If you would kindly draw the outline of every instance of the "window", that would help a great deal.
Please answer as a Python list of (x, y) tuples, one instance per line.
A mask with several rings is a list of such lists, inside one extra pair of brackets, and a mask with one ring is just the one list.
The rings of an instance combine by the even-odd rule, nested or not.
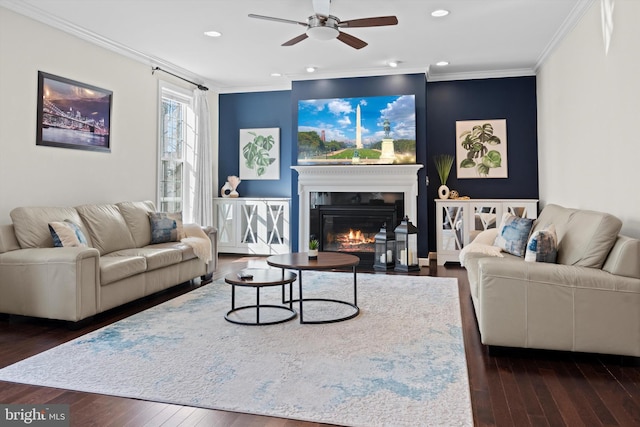
[(195, 114), (193, 110), (193, 95), (188, 91), (160, 81), (159, 144), (158, 190), (158, 207), (161, 212), (183, 212), (183, 218), (189, 219), (191, 210), (190, 198), (188, 194), (190, 188), (195, 138)]

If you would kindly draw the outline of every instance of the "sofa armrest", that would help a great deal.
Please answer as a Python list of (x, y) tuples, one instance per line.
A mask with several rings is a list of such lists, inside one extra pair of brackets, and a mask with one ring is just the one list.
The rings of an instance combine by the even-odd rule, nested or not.
[(212, 226), (203, 226), (202, 228), (205, 233), (209, 238), (211, 242), (212, 258), (208, 265), (207, 274), (210, 274), (217, 270), (218, 255), (217, 242), (217, 229)]
[(72, 247), (68, 248), (35, 248), (14, 250), (0, 255), (0, 312), (12, 314), (73, 321), (78, 321), (96, 314), (99, 306), (99, 254), (98, 249)]
[(188, 223), (183, 225), (184, 232), (187, 237), (192, 236), (201, 236), (203, 232), (209, 239), (211, 247), (211, 261), (208, 262), (207, 267), (207, 275), (213, 273), (217, 268), (218, 257), (217, 246), (217, 228), (210, 226), (201, 226), (197, 224), (192, 223)]

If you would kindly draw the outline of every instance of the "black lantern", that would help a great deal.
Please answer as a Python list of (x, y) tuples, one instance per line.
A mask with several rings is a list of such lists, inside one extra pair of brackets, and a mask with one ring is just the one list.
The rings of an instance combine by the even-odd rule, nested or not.
[(387, 230), (387, 225), (385, 222), (381, 229), (375, 236), (375, 250), (374, 269), (386, 271), (386, 270), (393, 269), (395, 265), (394, 259), (395, 247), (395, 233)]
[(405, 216), (400, 225), (395, 228), (396, 248), (395, 270), (407, 272), (410, 271), (419, 271), (420, 269), (418, 260), (417, 243), (417, 235), (418, 229), (409, 221), (408, 217)]

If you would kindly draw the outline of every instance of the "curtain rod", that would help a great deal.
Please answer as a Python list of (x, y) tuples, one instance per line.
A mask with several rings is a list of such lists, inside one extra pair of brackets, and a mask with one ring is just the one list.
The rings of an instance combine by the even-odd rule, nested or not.
[(191, 84), (197, 86), (197, 88), (204, 91), (209, 91), (208, 87), (202, 85), (192, 81), (170, 72), (162, 69), (161, 68), (156, 66), (156, 67), (152, 68), (152, 76), (155, 72), (156, 71), (160, 71), (171, 75), (175, 77)]

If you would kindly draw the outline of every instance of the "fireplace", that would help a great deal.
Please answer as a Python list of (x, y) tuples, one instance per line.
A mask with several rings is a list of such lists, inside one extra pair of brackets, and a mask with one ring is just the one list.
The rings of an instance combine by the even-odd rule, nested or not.
[[(412, 222), (417, 223), (418, 170), (424, 165), (416, 164), (404, 164), (400, 165), (351, 165), (347, 166), (333, 165), (291, 166), (298, 174), (299, 217), (298, 244), (298, 250), (305, 251), (308, 246), (311, 234), (319, 235), (319, 231), (314, 226), (317, 222), (317, 214), (311, 207), (314, 203), (318, 205), (331, 204), (335, 203), (313, 202), (314, 194), (327, 192), (332, 194), (341, 193), (399, 193), (403, 195), (401, 204), (403, 215), (407, 215)], [(364, 197), (361, 201), (354, 200), (348, 204), (368, 203)], [(403, 217), (398, 215), (398, 220)], [(378, 224), (378, 232), (381, 224)]]
[(375, 249), (375, 236), (384, 224), (392, 229), (399, 224), (399, 218), (402, 218), (402, 202), (400, 198), (399, 203), (382, 203), (347, 205), (320, 205), (312, 208), (312, 216), (315, 220), (312, 229), (312, 234), (320, 241), (320, 250), (327, 252), (340, 252), (352, 254), (359, 257), (363, 266), (373, 266)]

